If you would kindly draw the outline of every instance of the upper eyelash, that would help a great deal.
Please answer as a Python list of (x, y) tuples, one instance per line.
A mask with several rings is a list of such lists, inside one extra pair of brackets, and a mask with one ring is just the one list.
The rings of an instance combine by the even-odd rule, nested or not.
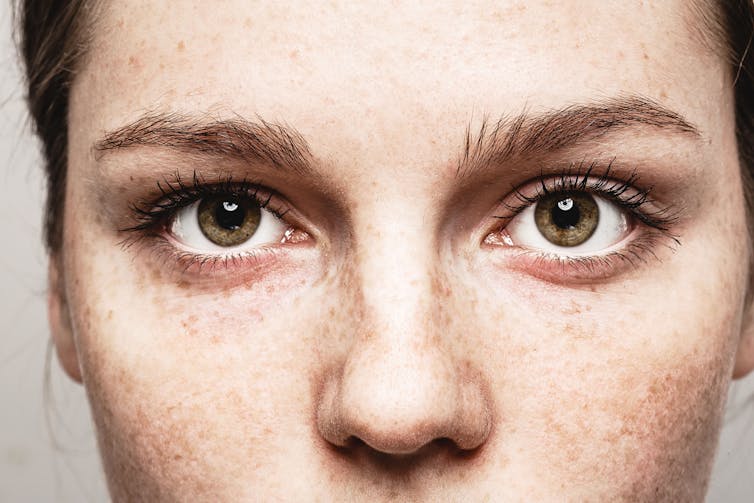
[[(265, 208), (278, 218), (283, 218), (288, 211), (270, 207), (270, 203), (273, 197), (273, 192), (257, 183), (245, 178), (239, 181), (234, 181), (231, 175), (224, 178), (219, 179), (217, 183), (206, 183), (195, 170), (188, 184), (177, 172), (172, 181), (166, 179), (156, 183), (161, 195), (158, 201), (145, 201), (131, 205), (131, 210), (139, 224), (120, 230), (125, 231), (145, 231), (161, 223), (165, 223), (176, 211), (188, 206), (203, 198), (216, 195), (222, 195), (251, 198), (256, 201), (260, 208)], [(258, 195), (263, 191), (267, 194), (264, 198)]]
[[(647, 210), (643, 208), (653, 201), (650, 196), (652, 186), (642, 189), (636, 187), (639, 176), (635, 170), (624, 180), (613, 179), (612, 172), (613, 158), (599, 175), (592, 175), (599, 166), (597, 162), (572, 164), (553, 177), (548, 177), (542, 172), (538, 178), (536, 194), (532, 196), (524, 194), (519, 186), (513, 189), (516, 198), (521, 204), (515, 205), (503, 201), (503, 206), (513, 214), (509, 216), (501, 216), (496, 218), (510, 220), (529, 206), (538, 202), (541, 198), (554, 193), (574, 191), (590, 192), (606, 197), (626, 210), (643, 223), (668, 234), (678, 219), (678, 212), (669, 206)], [(555, 178), (550, 187), (546, 183), (547, 178)], [(624, 195), (629, 191), (637, 191), (629, 196)], [(671, 236), (675, 242), (679, 241), (675, 236)]]

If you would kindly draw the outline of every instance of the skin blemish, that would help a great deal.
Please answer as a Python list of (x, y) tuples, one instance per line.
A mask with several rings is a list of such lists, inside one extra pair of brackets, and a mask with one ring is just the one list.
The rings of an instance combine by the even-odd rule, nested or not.
[(133, 68), (137, 70), (141, 70), (143, 66), (143, 64), (140, 60), (136, 55), (130, 55), (128, 58), (128, 66)]
[(571, 299), (570, 304), (570, 306), (562, 309), (561, 311), (563, 314), (570, 315), (582, 314), (582, 309), (581, 305), (576, 302), (575, 300)]

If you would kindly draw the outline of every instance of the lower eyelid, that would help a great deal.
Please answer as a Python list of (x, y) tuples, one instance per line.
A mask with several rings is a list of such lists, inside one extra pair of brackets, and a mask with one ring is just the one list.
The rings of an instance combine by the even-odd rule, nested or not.
[(658, 230), (648, 228), (640, 232), (635, 230), (619, 243), (599, 254), (585, 255), (560, 255), (541, 250), (523, 248), (516, 246), (488, 245), (484, 247), (492, 254), (488, 257), (496, 265), (508, 271), (513, 271), (536, 277), (547, 282), (576, 285), (616, 279), (630, 273), (640, 267), (660, 263), (667, 257), (665, 252), (674, 253), (680, 244), (678, 238)]
[(289, 265), (292, 258), (290, 247), (264, 246), (234, 254), (203, 254), (185, 250), (174, 242), (173, 238), (163, 234), (154, 234), (125, 244), (127, 248), (131, 249), (159, 273), (159, 277), (168, 282), (178, 284), (186, 283), (206, 286), (213, 289), (232, 288), (234, 284), (249, 284), (259, 281), (267, 274), (275, 273), (284, 263)]

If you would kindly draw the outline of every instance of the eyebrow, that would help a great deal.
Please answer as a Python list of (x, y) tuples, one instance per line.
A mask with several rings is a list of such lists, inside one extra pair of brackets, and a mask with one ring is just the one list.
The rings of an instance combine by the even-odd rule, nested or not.
[(484, 119), (478, 133), (474, 135), (470, 124), (466, 130), (464, 146), (457, 165), (457, 177), (462, 179), (473, 176), (481, 167), (491, 164), (501, 165), (513, 158), (554, 151), (597, 139), (609, 133), (628, 128), (651, 128), (675, 134), (701, 138), (700, 130), (681, 115), (648, 98), (633, 95), (608, 99), (604, 101), (585, 104), (578, 104), (536, 115), (525, 112), (512, 117), (504, 117), (492, 124), (488, 118)]
[(254, 121), (239, 117), (217, 120), (175, 113), (149, 113), (124, 126), (105, 134), (103, 138), (94, 144), (94, 150), (99, 153), (139, 146), (161, 147), (194, 152), (208, 155), (269, 163), (276, 168), (299, 174), (305, 174), (309, 172), (313, 163), (313, 157), (307, 143), (301, 134), (291, 127), (266, 121), (260, 118)]
[[(462, 152), (458, 159), (456, 174), (458, 178), (470, 178), (483, 166), (491, 164), (501, 165), (513, 158), (549, 152), (597, 139), (611, 132), (632, 127), (652, 128), (676, 134), (701, 137), (699, 130), (681, 115), (648, 98), (633, 95), (584, 104), (577, 104), (535, 115), (526, 112), (513, 116), (505, 116), (493, 123), (485, 117), (477, 134), (473, 134), (471, 124), (467, 127)], [(309, 146), (301, 134), (291, 127), (258, 119), (254, 121), (240, 117), (218, 120), (176, 113), (148, 113), (128, 124), (105, 134), (93, 147), (99, 153), (139, 146), (163, 147), (196, 152), (210, 155), (269, 163), (276, 168), (299, 175), (307, 175), (313, 172), (314, 159)]]

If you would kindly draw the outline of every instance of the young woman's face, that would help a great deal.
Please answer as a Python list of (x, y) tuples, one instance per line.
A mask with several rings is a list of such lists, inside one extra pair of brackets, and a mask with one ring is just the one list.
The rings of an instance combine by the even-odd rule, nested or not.
[(112, 496), (126, 500), (320, 500), (532, 501), (702, 500), (730, 377), (748, 370), (741, 340), (747, 272), (746, 222), (735, 140), (730, 76), (688, 2), (396, 2), (378, 8), (373, 2), (283, 5), (239, 0), (224, 2), (113, 1), (100, 11), (89, 53), (72, 91), (62, 267), (53, 266), (65, 294), (52, 297), (52, 324), (63, 363), (88, 389)]

